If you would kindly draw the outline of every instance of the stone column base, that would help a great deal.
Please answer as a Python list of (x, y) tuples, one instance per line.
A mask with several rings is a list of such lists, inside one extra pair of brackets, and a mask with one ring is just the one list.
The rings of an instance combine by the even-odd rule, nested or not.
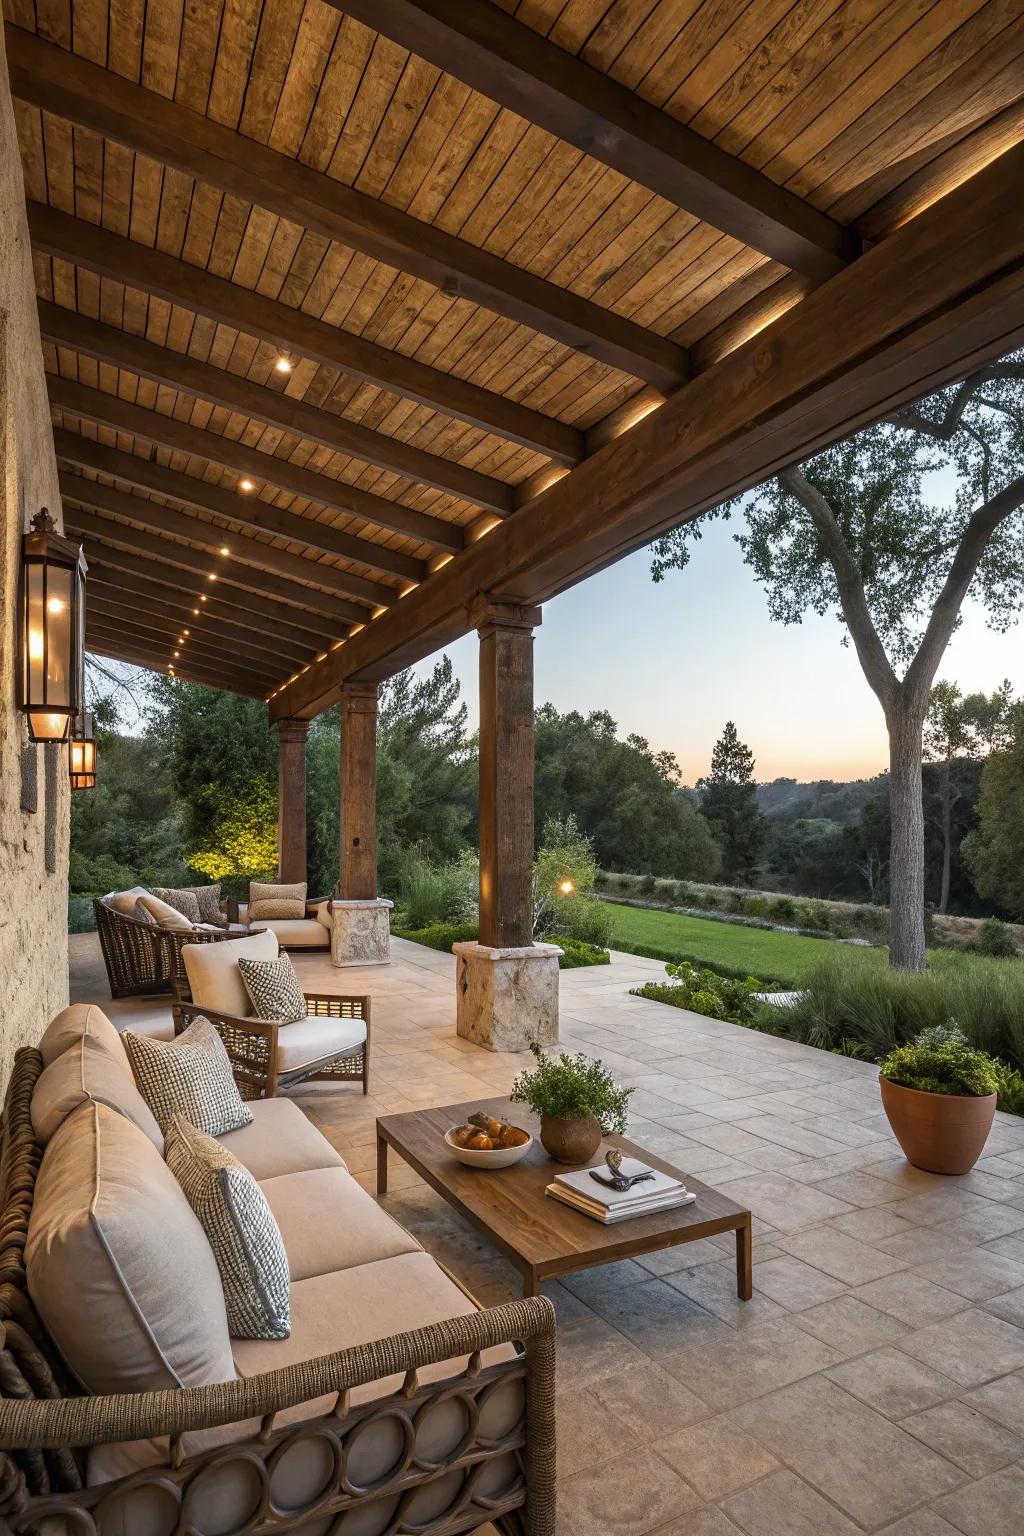
[(456, 957), (457, 1035), (492, 1050), (507, 1052), (527, 1050), (531, 1044), (552, 1045), (558, 1041), (559, 947), (547, 943), (518, 948), (493, 948), (469, 941), (453, 945)]
[(374, 898), (358, 900), (332, 899), (333, 923), (331, 941), (331, 956), (333, 964), (338, 967), (384, 964), (390, 963), (390, 945), (389, 914), (394, 904), (390, 900)]

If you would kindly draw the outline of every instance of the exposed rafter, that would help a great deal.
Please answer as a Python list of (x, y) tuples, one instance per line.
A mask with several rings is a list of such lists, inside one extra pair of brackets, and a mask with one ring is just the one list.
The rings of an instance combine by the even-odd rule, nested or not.
[(462, 297), (530, 327), (574, 349), (669, 390), (687, 377), (686, 353), (675, 344), (575, 294), (250, 139), (9, 23), (5, 33), (12, 92), (22, 99), (308, 229), (429, 282), (451, 297)]
[[(90, 616), (103, 626), (122, 625), (151, 632), (156, 637), (162, 636), (168, 645), (182, 635), (193, 652), (210, 654), (228, 663), (233, 659), (250, 662), (269, 671), (282, 669), (283, 652), (279, 649), (275, 655), (271, 650), (253, 644), (241, 637), (226, 634), (219, 628), (211, 633), (201, 620), (183, 616), (173, 617), (154, 605), (132, 606), (125, 596), (93, 581), (90, 573), (88, 606)], [(300, 665), (312, 656), (307, 652), (301, 656)], [(285, 663), (294, 668), (295, 662)]]
[(289, 353), (342, 371), (541, 453), (562, 464), (573, 464), (585, 455), (583, 436), (574, 428), (471, 383), (339, 329), (290, 306), (206, 272), (196, 266), (40, 203), (28, 202), (30, 236), (36, 250), (171, 303), (272, 344)]
[[(378, 543), (353, 536), (330, 525), (277, 508), (258, 497), (232, 490), (163, 466), (152, 459), (114, 449), (66, 429), (54, 429), (54, 443), (58, 458), (75, 466), (108, 475), (134, 487), (151, 491), (258, 531), (301, 542), (318, 551), (357, 561), (386, 573), (417, 582), (425, 576), (425, 563)], [(389, 601), (388, 588), (382, 588), (383, 598), (363, 590), (376, 601)]]
[[(178, 678), (244, 697), (263, 700), (267, 692), (245, 674), (193, 664), (183, 659), (180, 664), (175, 662), (175, 674)], [(164, 655), (157, 649), (125, 644), (99, 634), (86, 637), (86, 651), (97, 656), (120, 661), (159, 673), (167, 674), (168, 668)]]
[(488, 0), (327, 0), (332, 4), (495, 101), (767, 256), (817, 281), (825, 281), (861, 251), (856, 235), (605, 74), (551, 42)]
[(499, 515), (507, 515), (514, 503), (514, 489), (501, 481), (378, 432), (227, 371), (84, 317), (69, 309), (44, 302), (39, 305), (41, 331), (45, 339), (237, 413), (342, 454), (349, 455), (476, 504)]
[(244, 446), (235, 440), (191, 425), (160, 412), (149, 410), (110, 394), (52, 374), (46, 378), (52, 405), (94, 423), (122, 431), (144, 440), (224, 466), (258, 483), (268, 483), (319, 503), (329, 509), (366, 519), (379, 527), (436, 545), (440, 549), (453, 552), (464, 547), (463, 528), (307, 469), (280, 457)]
[(167, 664), (177, 667), (184, 659), (197, 666), (226, 671), (240, 678), (248, 677), (255, 687), (264, 687), (276, 677), (280, 677), (284, 669), (265, 662), (261, 663), (239, 655), (231, 657), (190, 638), (178, 643), (176, 638), (154, 629), (143, 621), (108, 616), (98, 611), (90, 615), (87, 625), (87, 637), (103, 641), (108, 644), (144, 648), (164, 657)]

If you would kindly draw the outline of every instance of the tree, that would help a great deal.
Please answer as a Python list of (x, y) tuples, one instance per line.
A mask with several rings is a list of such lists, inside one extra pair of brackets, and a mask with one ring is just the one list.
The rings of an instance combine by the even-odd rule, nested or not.
[(274, 880), (278, 861), (278, 807), (276, 786), (262, 776), (256, 776), (244, 791), (236, 788), (226, 794), (209, 785), (205, 797), (214, 817), (209, 837), (203, 845), (185, 853), (186, 863), (213, 882), (230, 882), (233, 886), (233, 894), (244, 897), (251, 879)]
[(709, 774), (699, 780), (696, 787), (701, 797), (702, 812), (716, 834), (722, 848), (723, 872), (727, 881), (748, 885), (754, 883), (763, 836), (763, 822), (758, 810), (753, 753), (739, 739), (734, 722), (728, 721), (713, 751)]
[[(969, 591), (982, 597), (993, 627), (1004, 630), (1015, 621), (1024, 588), (1024, 550), (1018, 514), (1024, 504), (1024, 354), (1018, 353), (988, 367), (766, 482), (746, 498), (731, 499), (708, 515), (727, 516), (742, 504), (747, 530), (736, 537), (746, 560), (765, 589), (772, 618), (798, 624), (805, 612), (838, 612), (886, 718), (890, 753), (890, 960), (896, 968), (923, 969), (926, 963), (924, 911), (924, 817), (922, 799), (922, 734), (932, 686)], [(699, 537), (699, 523), (676, 529), (655, 546), (654, 579), (688, 563), (690, 538)], [(952, 507), (931, 498), (940, 469), (956, 477)]]
[(964, 760), (969, 764), (1003, 742), (1013, 689), (1008, 679), (1001, 686), (990, 697), (978, 692), (965, 696), (953, 681), (940, 681), (932, 688), (924, 727), (923, 752), (925, 761), (937, 764), (939, 769), (939, 828), (942, 846), (942, 865), (938, 910), (945, 914), (949, 906), (954, 836), (954, 809), (966, 796)]
[(982, 769), (978, 827), (964, 840), (963, 853), (972, 871), (979, 891), (992, 900), (1010, 917), (1024, 918), (1024, 703), (1017, 703), (1010, 712), (1008, 744), (988, 756)]

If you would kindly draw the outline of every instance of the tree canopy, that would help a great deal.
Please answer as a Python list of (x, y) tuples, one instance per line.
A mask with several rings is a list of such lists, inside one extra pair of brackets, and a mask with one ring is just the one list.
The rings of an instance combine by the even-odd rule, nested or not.
[(701, 808), (720, 846), (724, 878), (731, 883), (755, 884), (763, 835), (762, 821), (758, 810), (754, 754), (739, 739), (734, 722), (728, 721), (713, 750), (709, 773), (697, 782)]

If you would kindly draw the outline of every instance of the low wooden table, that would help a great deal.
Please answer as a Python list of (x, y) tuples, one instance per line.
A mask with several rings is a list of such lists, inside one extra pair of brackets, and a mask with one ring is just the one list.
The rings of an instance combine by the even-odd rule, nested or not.
[(749, 1300), (752, 1293), (751, 1212), (622, 1136), (606, 1137), (602, 1152), (612, 1145), (671, 1176), (680, 1177), (697, 1197), (695, 1203), (606, 1226), (545, 1195), (545, 1189), (562, 1165), (553, 1163), (536, 1139), (527, 1156), (509, 1169), (474, 1169), (459, 1162), (445, 1143), (444, 1134), (479, 1109), (538, 1133), (537, 1119), (523, 1106), (512, 1106), (507, 1097), (383, 1116), (377, 1119), (377, 1193), (387, 1192), (388, 1148), (393, 1148), (428, 1184), (498, 1248), (522, 1275), (524, 1296), (535, 1295), (543, 1280), (732, 1231), (736, 1233), (737, 1288), (740, 1299)]

